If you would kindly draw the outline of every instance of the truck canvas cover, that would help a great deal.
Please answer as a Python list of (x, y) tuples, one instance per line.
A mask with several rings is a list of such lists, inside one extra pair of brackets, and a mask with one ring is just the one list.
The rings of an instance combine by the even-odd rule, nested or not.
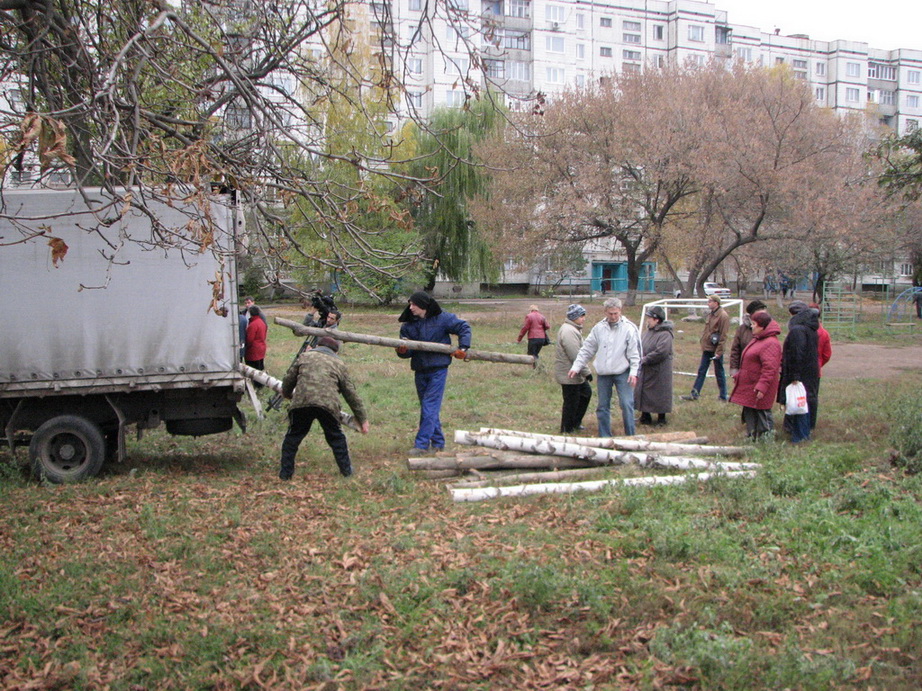
[[(177, 242), (175, 235), (167, 237), (168, 250), (153, 238), (151, 218), (136, 209), (123, 212), (122, 202), (100, 215), (107, 220), (118, 219), (109, 226), (101, 225), (77, 190), (4, 191), (0, 236), (0, 287), (5, 313), (0, 335), (0, 397), (28, 390), (75, 394), (84, 388), (117, 390), (175, 388), (240, 381), (234, 369), (238, 361), (238, 321), (233, 257), (221, 254), (232, 247), (233, 212), (224, 199), (209, 199), (205, 224), (198, 208), (179, 202), (147, 202), (164, 227), (197, 239)], [(202, 251), (201, 238), (213, 235), (216, 244)], [(87, 195), (102, 202), (106, 199), (97, 189)]]

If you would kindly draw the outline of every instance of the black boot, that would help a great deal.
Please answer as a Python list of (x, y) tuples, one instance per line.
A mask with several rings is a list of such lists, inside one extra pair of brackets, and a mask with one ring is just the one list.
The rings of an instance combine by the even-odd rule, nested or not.
[(663, 426), (667, 425), (667, 418), (666, 414), (658, 414), (658, 417), (656, 423), (657, 426)]
[(639, 421), (640, 424), (649, 425), (653, 424), (652, 421), (652, 415), (648, 412), (642, 412)]

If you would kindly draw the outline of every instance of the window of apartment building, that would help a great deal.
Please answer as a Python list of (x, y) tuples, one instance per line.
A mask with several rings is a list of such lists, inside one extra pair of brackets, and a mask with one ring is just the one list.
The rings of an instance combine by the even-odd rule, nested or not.
[(695, 42), (704, 42), (704, 27), (699, 25), (689, 25), (688, 30), (688, 40)]
[(717, 26), (715, 29), (715, 43), (719, 45), (728, 45), (730, 42), (731, 30), (727, 27)]
[(446, 26), (446, 38), (449, 43), (452, 43), (456, 46), (469, 36), (471, 29), (467, 26), (455, 26), (450, 24)]
[(468, 0), (448, 0), (449, 6), (457, 10), (463, 11), (467, 11), (469, 9), (469, 5)]
[(565, 70), (560, 67), (549, 67), (546, 68), (546, 82), (553, 84), (563, 84), (565, 81)]
[(907, 82), (910, 84), (920, 84), (920, 75), (922, 75), (921, 71), (913, 70), (909, 70), (907, 73)]
[(738, 59), (742, 60), (746, 62), (752, 62), (752, 47), (738, 47), (735, 52)]
[(860, 94), (859, 89), (855, 88), (846, 88), (846, 101), (852, 103), (857, 103), (860, 99)]
[(814, 71), (816, 76), (825, 76), (826, 72), (826, 67), (825, 63), (817, 62), (815, 65)]
[(409, 0), (408, 9), (411, 11), (421, 11), (422, 7), (422, 0)]
[(875, 79), (879, 79), (889, 81), (897, 81), (898, 73), (897, 68), (894, 66), (871, 62), (868, 66), (868, 78)]
[(630, 32), (641, 32), (641, 23), (636, 21), (629, 21), (625, 20), (622, 24), (622, 30)]
[(422, 58), (410, 58), (407, 62), (409, 73), (414, 76), (420, 76), (423, 72), (423, 62)]
[(446, 92), (446, 98), (445, 102), (448, 107), (462, 107), (466, 101), (466, 97), (464, 92), (459, 90), (451, 90)]
[(576, 58), (579, 60), (585, 60), (585, 44), (576, 44)]
[(912, 132), (916, 131), (919, 127), (919, 121), (916, 119), (906, 119), (906, 128), (907, 132)]
[(807, 60), (794, 59), (793, 62), (794, 77), (805, 80), (808, 78), (808, 64)]
[(600, 26), (604, 28), (608, 28), (612, 27), (612, 19), (609, 17), (601, 17), (600, 20)]
[(531, 81), (531, 63), (522, 61), (508, 61), (506, 66), (507, 66), (508, 79), (520, 81)]
[(529, 50), (531, 49), (530, 33), (526, 31), (508, 31), (504, 37), (503, 46), (508, 49)]
[(575, 83), (577, 87), (581, 88), (585, 86), (585, 75), (581, 74), (577, 74), (575, 77)]
[(850, 62), (846, 62), (846, 76), (853, 78), (860, 78), (861, 74), (861, 67), (860, 63)]
[(640, 61), (642, 58), (641, 51), (623, 50), (622, 58), (626, 61)]
[(447, 63), (446, 67), (448, 73), (464, 77), (468, 75), (470, 63), (469, 58), (463, 57), (451, 57), (447, 59)]
[(821, 101), (825, 101), (826, 96), (824, 87), (815, 87), (815, 96), (816, 100)]
[(641, 65), (636, 63), (623, 63), (622, 68), (622, 72), (627, 73), (641, 73)]
[(895, 92), (886, 90), (880, 90), (878, 94), (878, 102), (882, 105), (891, 105), (895, 104)]
[(665, 36), (665, 31), (663, 25), (653, 25), (653, 39), (658, 41), (664, 40)]
[(913, 276), (913, 264), (904, 262), (899, 264), (899, 276)]
[(505, 31), (503, 27), (490, 26), (484, 28), (482, 42), (483, 46), (493, 46), (498, 48), (503, 45), (505, 35)]
[(565, 42), (563, 37), (559, 36), (552, 36), (546, 36), (546, 49), (548, 52), (561, 53), (565, 53)]
[(906, 98), (906, 103), (907, 107), (912, 108), (918, 108), (920, 103), (920, 97), (917, 95), (908, 95)]
[(408, 104), (413, 107), (418, 109), (422, 108), (423, 100), (423, 92), (408, 92), (407, 95)]
[(577, 13), (575, 16), (576, 28), (580, 30), (585, 29), (585, 15), (581, 13)]
[(484, 68), (487, 77), (494, 79), (501, 79), (505, 77), (505, 63), (503, 60), (493, 59), (484, 59)]
[(611, 47), (601, 46), (600, 49), (600, 53), (599, 53), (601, 57), (607, 57), (609, 58), (613, 56), (613, 52)]
[(775, 59), (775, 63), (776, 65), (780, 65), (785, 63), (785, 58), (783, 57), (776, 57)]
[(666, 63), (666, 61), (665, 56), (661, 55), (657, 55), (657, 67), (660, 68), (664, 68)]
[(507, 0), (507, 16), (522, 18), (529, 18), (531, 4), (530, 0)]
[(488, 16), (498, 17), (503, 15), (503, 4), (502, 0), (484, 0), (482, 4), (482, 11), (483, 15)]
[(697, 67), (701, 67), (705, 66), (707, 59), (705, 55), (698, 53), (689, 56), (688, 60), (692, 66)]
[(624, 33), (622, 37), (622, 42), (629, 44), (641, 44), (641, 34)]
[(546, 21), (559, 24), (565, 22), (565, 9), (563, 6), (549, 4), (545, 6)]
[(867, 93), (867, 101), (870, 103), (877, 103), (877, 92), (873, 89), (869, 89)]

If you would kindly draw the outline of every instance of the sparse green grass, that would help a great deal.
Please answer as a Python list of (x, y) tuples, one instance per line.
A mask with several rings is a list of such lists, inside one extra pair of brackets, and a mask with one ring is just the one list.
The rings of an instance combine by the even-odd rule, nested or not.
[[(453, 505), (440, 482), (426, 481), (404, 467), (418, 414), (409, 366), (386, 349), (347, 343), (343, 354), (371, 411), (372, 433), (349, 436), (357, 475), (344, 481), (317, 429), (303, 443), (291, 484), (276, 481), (278, 448), (287, 423), (282, 412), (251, 420), (247, 435), (236, 431), (199, 439), (172, 438), (158, 430), (131, 444), (129, 460), (83, 485), (55, 487), (30, 482), (20, 468), (0, 464), (0, 675), (6, 688), (206, 688), (347, 689), (650, 688), (670, 685), (714, 689), (918, 688), (922, 682), (922, 476), (890, 465), (891, 404), (910, 411), (922, 384), (922, 370), (909, 371), (896, 381), (824, 380), (816, 441), (796, 448), (779, 441), (753, 446), (751, 457), (765, 465), (757, 479)], [(548, 374), (553, 349), (544, 350), (545, 371), (484, 363), (453, 363), (443, 413), (446, 431), (493, 426), (553, 432), (558, 424), (560, 393)], [(739, 408), (718, 403), (711, 379), (700, 402), (676, 405), (670, 429), (693, 429), (719, 443), (740, 442)], [(522, 304), (447, 305), (472, 321), (476, 348), (524, 352), (514, 341), (524, 313)], [(396, 310), (348, 311), (344, 329), (394, 337)], [(274, 324), (270, 330), (269, 372), (281, 377), (300, 341)], [(697, 364), (697, 323), (680, 327), (677, 368), (690, 370)], [(559, 325), (567, 302), (560, 301), (546, 316)], [(692, 382), (679, 376), (677, 395)]]

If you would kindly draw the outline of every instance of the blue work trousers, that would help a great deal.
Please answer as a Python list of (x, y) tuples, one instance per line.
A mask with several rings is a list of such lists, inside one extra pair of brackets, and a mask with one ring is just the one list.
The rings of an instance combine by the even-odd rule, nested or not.
[(596, 412), (600, 437), (611, 437), (611, 413), (610, 409), (612, 393), (612, 389), (616, 388), (622, 415), (625, 436), (633, 436), (635, 432), (634, 407), (634, 389), (628, 382), (629, 376), (629, 369), (619, 374), (609, 375), (597, 375), (598, 387), (598, 403)]
[(421, 449), (427, 450), (431, 447), (437, 449), (444, 449), (445, 441), (440, 420), (440, 411), (447, 378), (448, 368), (444, 367), (415, 373), (415, 382), (420, 405), (420, 414), (419, 427), (414, 446)]
[(722, 356), (714, 358), (714, 351), (702, 351), (702, 355), (695, 382), (693, 386), (692, 395), (697, 398), (704, 384), (707, 372), (711, 363), (714, 362), (715, 376), (719, 391), (719, 396), (721, 400), (727, 400), (728, 396)]

